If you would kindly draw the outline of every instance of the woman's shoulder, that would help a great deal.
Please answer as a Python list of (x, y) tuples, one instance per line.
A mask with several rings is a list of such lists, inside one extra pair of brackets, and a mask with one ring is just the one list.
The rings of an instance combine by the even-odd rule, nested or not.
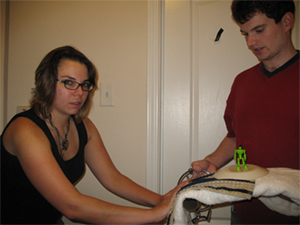
[(84, 117), (82, 121), (85, 127), (87, 133), (88, 139), (89, 141), (91, 137), (95, 137), (95, 135), (98, 136), (99, 134), (98, 130), (94, 123), (93, 124), (92, 120), (87, 117)]
[(32, 131), (39, 131), (39, 133), (41, 129), (34, 121), (27, 117), (19, 116), (15, 118), (10, 122), (10, 123), (6, 130), (8, 131), (11, 130), (15, 133), (21, 132), (28, 133)]
[(11, 122), (3, 134), (3, 143), (8, 151), (13, 154), (16, 154), (15, 150), (16, 150), (19, 145), (27, 145), (31, 143), (32, 142), (34, 143), (39, 142), (46, 141), (46, 137), (41, 129), (37, 124), (30, 119), (29, 118), (20, 116), (21, 117), (17, 117), (13, 120)]
[(47, 126), (45, 122), (35, 113), (33, 109), (30, 109), (28, 110), (15, 115), (8, 124), (7, 129), (12, 129), (16, 131), (22, 131), (20, 132), (26, 131), (30, 132), (31, 131), (36, 131), (41, 132), (41, 129), (44, 130), (48, 127)]
[(91, 119), (89, 119), (86, 115), (82, 120), (82, 122), (86, 128), (88, 130), (94, 128), (95, 126)]

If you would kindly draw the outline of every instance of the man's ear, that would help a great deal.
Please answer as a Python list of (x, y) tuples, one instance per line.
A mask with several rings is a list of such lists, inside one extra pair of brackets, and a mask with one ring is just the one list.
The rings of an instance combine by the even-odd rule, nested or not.
[(283, 17), (281, 21), (282, 22), (286, 32), (287, 31), (288, 31), (292, 29), (294, 22), (294, 16), (292, 12), (287, 12)]

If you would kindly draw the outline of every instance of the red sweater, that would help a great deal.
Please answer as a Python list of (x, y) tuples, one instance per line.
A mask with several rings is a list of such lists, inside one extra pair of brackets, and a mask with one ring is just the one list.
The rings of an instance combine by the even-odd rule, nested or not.
[[(240, 144), (246, 151), (247, 159), (246, 164), (254, 164), (265, 168), (274, 167), (286, 167), (295, 169), (299, 169), (299, 68), (299, 51), (298, 54), (283, 66), (275, 71), (270, 73), (264, 69), (261, 63), (243, 72), (237, 76), (234, 82), (228, 99), (224, 117), (228, 132), (227, 137), (236, 137), (237, 148)], [(299, 217), (288, 217), (272, 211), (257, 199), (238, 203), (235, 204), (238, 215), (242, 223), (247, 224), (281, 224), (279, 223), (289, 224), (294, 223), (299, 224)]]

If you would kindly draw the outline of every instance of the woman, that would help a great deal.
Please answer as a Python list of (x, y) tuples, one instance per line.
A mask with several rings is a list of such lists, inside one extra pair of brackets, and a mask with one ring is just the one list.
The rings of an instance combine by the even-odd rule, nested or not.
[[(80, 52), (69, 46), (55, 49), (46, 55), (36, 70), (35, 80), (36, 88), (31, 103), (31, 109), (15, 116), (9, 123), (1, 136), (1, 182), (2, 186), (1, 213), (2, 224), (53, 224), (61, 222), (62, 214), (71, 220), (89, 223), (113, 223), (118, 224), (122, 223), (137, 224), (159, 222), (166, 216), (174, 196), (179, 189), (179, 186), (164, 196), (152, 192), (138, 185), (122, 174), (115, 168), (105, 148), (100, 135), (95, 126), (86, 115), (90, 107), (90, 93), (95, 85), (96, 74), (93, 64)], [(74, 186), (84, 174), (85, 164), (87, 164), (95, 176), (104, 187), (115, 194), (138, 204), (156, 207), (149, 209), (119, 206), (79, 193)]]

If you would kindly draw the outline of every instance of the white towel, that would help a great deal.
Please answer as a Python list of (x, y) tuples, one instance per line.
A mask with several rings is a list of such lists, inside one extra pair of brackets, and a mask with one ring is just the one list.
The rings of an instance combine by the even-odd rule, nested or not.
[[(251, 187), (251, 184), (247, 187), (250, 192), (250, 196), (257, 198), (265, 204), (270, 209), (282, 214), (290, 216), (296, 216), (300, 215), (300, 171), (287, 168), (268, 168), (269, 172), (268, 174), (255, 180), (255, 186)], [(237, 192), (228, 191), (230, 192), (224, 192), (224, 190), (216, 189), (200, 188), (198, 183), (187, 188), (183, 188), (177, 195), (170, 210), (167, 224), (191, 224), (191, 214), (182, 206), (185, 199), (195, 199), (203, 204), (214, 205), (229, 202), (235, 202), (249, 199), (249, 195), (244, 197)], [(240, 187), (241, 180), (236, 179), (230, 181), (236, 184), (237, 190)], [(224, 182), (225, 178), (221, 180)], [(232, 189), (232, 183), (230, 187)], [(251, 188), (253, 192), (251, 194)]]
[(296, 216), (300, 215), (300, 207), (299, 209), (300, 201), (300, 171), (286, 168), (269, 168), (269, 174), (256, 180), (253, 196), (257, 198), (265, 204), (270, 209), (282, 214), (289, 216)]

